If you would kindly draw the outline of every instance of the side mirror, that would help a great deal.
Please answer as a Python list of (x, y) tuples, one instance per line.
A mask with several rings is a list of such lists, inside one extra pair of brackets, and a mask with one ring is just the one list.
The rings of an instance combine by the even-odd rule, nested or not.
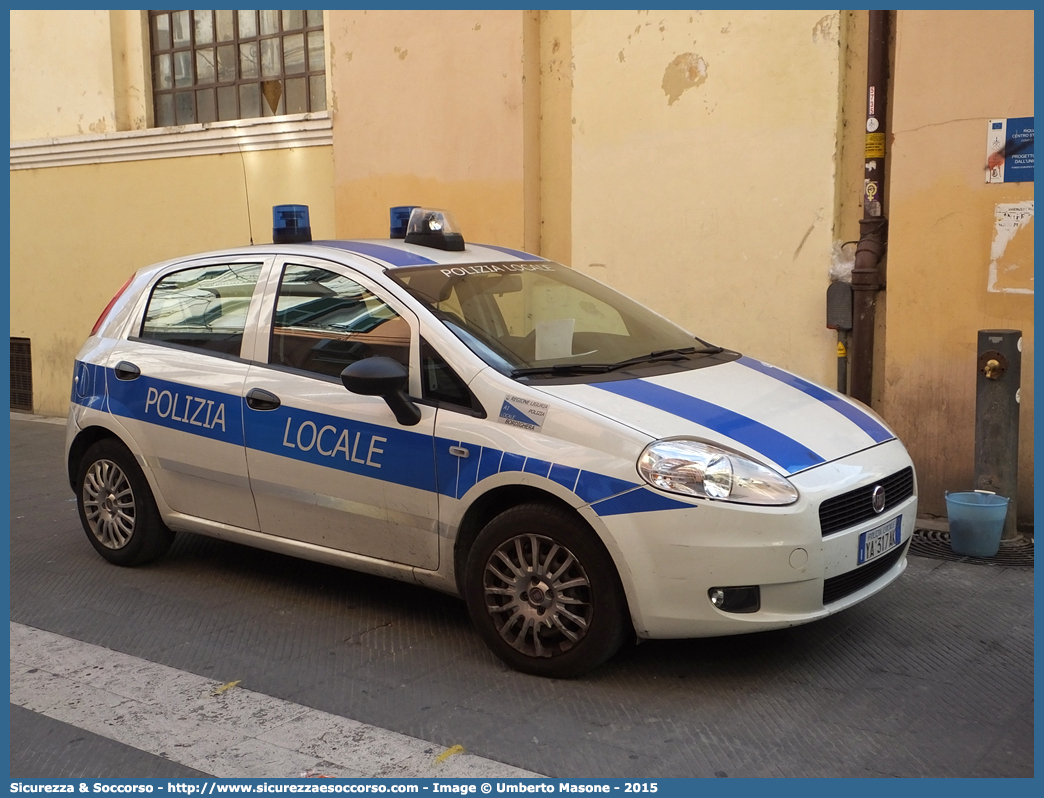
[(394, 414), (397, 421), (404, 426), (415, 426), (421, 419), (421, 410), (404, 391), (408, 380), (408, 372), (399, 362), (387, 357), (369, 357), (355, 362), (344, 369), (341, 373), (341, 381), (348, 391), (362, 395), (383, 397)]

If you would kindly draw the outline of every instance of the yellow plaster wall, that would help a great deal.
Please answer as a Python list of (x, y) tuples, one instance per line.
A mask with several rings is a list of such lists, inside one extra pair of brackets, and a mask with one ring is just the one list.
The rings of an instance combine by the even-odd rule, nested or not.
[(115, 91), (114, 97), (117, 131), (145, 129), (153, 125), (153, 112), (151, 100), (151, 69), (148, 13), (140, 10), (114, 10), (109, 12), (112, 44), (112, 62)]
[(63, 416), (67, 411), (74, 357), (106, 303), (135, 270), (150, 263), (212, 249), (256, 243), (271, 242), (272, 205), (287, 203), (308, 204), (314, 238), (334, 237), (331, 147), (312, 148), (19, 171), (11, 172), (11, 336), (31, 338), (35, 412), (47, 415)]
[(15, 141), (117, 131), (110, 12), (83, 10), (11, 10), (10, 15), (10, 41), (11, 139)]
[(825, 329), (825, 302), (835, 211), (835, 154), (838, 134), (841, 15), (836, 11), (576, 11), (572, 12), (572, 265), (631, 294), (700, 335), (831, 385), (836, 382), (836, 335)]
[(520, 247), (526, 244), (525, 117), (524, 75), (527, 11), (330, 11), (328, 15), (336, 197), (336, 231), (339, 237), (388, 237), (388, 207), (415, 203), (452, 210), (467, 239)]
[(540, 11), (540, 67), (539, 71), (540, 93), (540, 254), (547, 258), (572, 265), (572, 42), (572, 22), (571, 11)]
[[(1019, 517), (1030, 518), (1033, 508), (1033, 458), (1034, 339), (1032, 295), (987, 292), (995, 204), (1033, 200), (1033, 183), (985, 184), (987, 119), (1033, 116), (1033, 11), (902, 11), (898, 13), (892, 119), (890, 228), (888, 258), (888, 341), (881, 409), (906, 443), (918, 467), (922, 511), (945, 516), (944, 492), (973, 488), (975, 391), (977, 330), (1008, 327), (1023, 330)], [(1033, 224), (1019, 233), (1006, 252), (1010, 281), (1032, 287)]]

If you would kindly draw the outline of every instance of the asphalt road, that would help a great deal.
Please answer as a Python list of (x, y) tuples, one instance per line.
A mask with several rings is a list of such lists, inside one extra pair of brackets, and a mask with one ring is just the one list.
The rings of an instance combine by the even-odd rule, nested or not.
[[(211, 679), (239, 683), (252, 691), (448, 747), (456, 745), (487, 759), (555, 777), (956, 776), (1033, 776), (1033, 568), (988, 566), (911, 557), (905, 576), (881, 594), (839, 615), (799, 628), (730, 638), (644, 642), (578, 681), (551, 681), (519, 674), (498, 663), (472, 630), (462, 602), (428, 590), (183, 533), (166, 558), (138, 570), (109, 566), (92, 550), (80, 526), (62, 463), (64, 427), (11, 418), (11, 621)], [(193, 775), (180, 765), (12, 704), (12, 776), (115, 775)]]

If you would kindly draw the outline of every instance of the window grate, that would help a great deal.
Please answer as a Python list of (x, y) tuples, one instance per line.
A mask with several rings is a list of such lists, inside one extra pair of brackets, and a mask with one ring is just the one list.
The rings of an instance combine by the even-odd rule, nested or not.
[(159, 127), (323, 111), (326, 107), (325, 43), (322, 10), (212, 10), (200, 11), (178, 10), (174, 11), (149, 11), (150, 39), (155, 125)]
[(11, 338), (10, 364), (11, 409), (33, 412), (33, 394), (31, 348), (30, 338)]

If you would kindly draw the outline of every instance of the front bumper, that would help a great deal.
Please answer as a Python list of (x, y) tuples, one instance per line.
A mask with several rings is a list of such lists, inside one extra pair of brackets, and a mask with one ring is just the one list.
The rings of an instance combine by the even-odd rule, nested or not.
[[(905, 554), (914, 529), (917, 505), (916, 484), (912, 495), (879, 514), (823, 537), (818, 512), (823, 501), (877, 482), (912, 465), (902, 444), (893, 440), (856, 454), (791, 476), (801, 496), (797, 502), (787, 507), (758, 507), (708, 501), (693, 501), (691, 508), (610, 516), (601, 519), (620, 568), (635, 628), (640, 637), (661, 638), (718, 636), (787, 627), (813, 621), (852, 606), (884, 588), (906, 568)], [(748, 613), (726, 613), (712, 605), (708, 593), (714, 587), (754, 586), (760, 588), (760, 610)], [(858, 561), (859, 535), (900, 517), (899, 544), (862, 565)]]

